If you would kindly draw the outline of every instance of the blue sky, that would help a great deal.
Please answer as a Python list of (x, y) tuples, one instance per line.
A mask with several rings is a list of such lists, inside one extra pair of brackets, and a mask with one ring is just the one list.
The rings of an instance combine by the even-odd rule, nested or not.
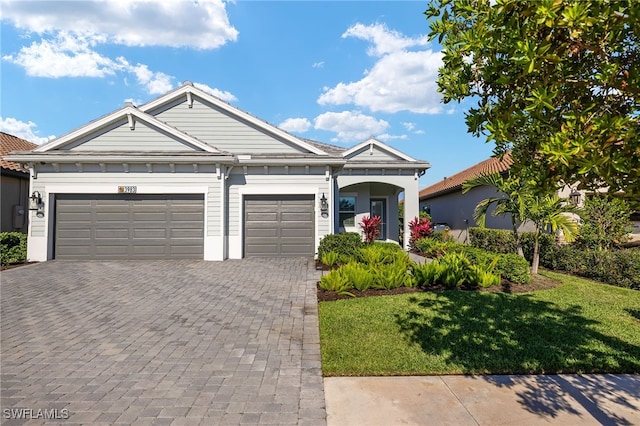
[(144, 0), (64, 1), (0, 1), (0, 16), (2, 20), (0, 130), (37, 143), (62, 135), (116, 109), (129, 101), (138, 105), (158, 97), (188, 80), (239, 108), (298, 136), (349, 147), (373, 136), (418, 159), (429, 161), (433, 165), (421, 179), (421, 186), (427, 186), (491, 156), (492, 146), (466, 132), (464, 112), (468, 105), (443, 105), (436, 89), (437, 70), (441, 63), (440, 45), (427, 42), (428, 24), (423, 14), (427, 1), (238, 1), (202, 0), (154, 1)]

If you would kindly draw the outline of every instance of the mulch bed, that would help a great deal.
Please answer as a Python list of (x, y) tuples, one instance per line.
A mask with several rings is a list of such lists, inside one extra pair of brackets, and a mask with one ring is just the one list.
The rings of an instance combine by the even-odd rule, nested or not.
[[(528, 284), (517, 284), (503, 279), (501, 286), (497, 286), (484, 289), (463, 287), (458, 290), (450, 290), (453, 291), (473, 291), (497, 293), (524, 293), (539, 290), (553, 289), (562, 283), (558, 280), (545, 277), (541, 275), (532, 277), (532, 281)], [(441, 292), (447, 290), (442, 286), (433, 286), (428, 288), (409, 288), (403, 287), (391, 290), (383, 290), (371, 289), (364, 291), (353, 290), (349, 291), (356, 297), (370, 297), (422, 292)], [(318, 284), (317, 291), (317, 297), (319, 302), (354, 298), (352, 296), (340, 294), (332, 291), (323, 291)]]

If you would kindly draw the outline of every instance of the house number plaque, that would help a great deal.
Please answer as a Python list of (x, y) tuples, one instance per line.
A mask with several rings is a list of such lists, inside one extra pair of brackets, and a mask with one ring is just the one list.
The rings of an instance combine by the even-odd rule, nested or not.
[(133, 194), (137, 192), (137, 186), (118, 186), (118, 193)]

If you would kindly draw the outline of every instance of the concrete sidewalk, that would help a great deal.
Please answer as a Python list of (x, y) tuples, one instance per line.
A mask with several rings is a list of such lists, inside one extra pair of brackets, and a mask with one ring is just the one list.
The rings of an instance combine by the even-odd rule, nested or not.
[(433, 376), (411, 377), (337, 377), (324, 379), (328, 426), (382, 425), (386, 426), (403, 425), (566, 425), (640, 425), (640, 375), (555, 375), (533, 376), (495, 376)]

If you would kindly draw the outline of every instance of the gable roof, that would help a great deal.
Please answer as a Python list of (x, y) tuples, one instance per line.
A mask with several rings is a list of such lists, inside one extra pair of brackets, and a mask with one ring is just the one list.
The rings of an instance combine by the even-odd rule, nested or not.
[(196, 87), (191, 82), (186, 81), (183, 85), (172, 91), (162, 96), (139, 107), (140, 111), (147, 112), (162, 106), (182, 97), (186, 97), (187, 101), (191, 102), (194, 95), (210, 103), (221, 110), (232, 116), (234, 116), (251, 124), (257, 128), (282, 139), (293, 145), (317, 155), (328, 155), (323, 150), (316, 146), (308, 143), (304, 140), (295, 136), (260, 119), (243, 110), (240, 109)]
[(0, 132), (0, 165), (2, 169), (20, 172), (24, 172), (20, 164), (5, 160), (3, 157), (14, 151), (29, 151), (39, 146), (38, 145), (4, 132)]
[(400, 159), (411, 162), (416, 162), (417, 160), (385, 144), (373, 137), (372, 137), (355, 146), (343, 152), (342, 155), (343, 157), (347, 158), (358, 152), (364, 148), (368, 148), (372, 149), (375, 147), (392, 154)]
[(456, 191), (461, 189), (464, 182), (475, 177), (496, 173), (506, 173), (513, 163), (511, 155), (511, 151), (507, 151), (504, 155), (502, 159), (496, 157), (492, 157), (432, 185), (423, 189), (419, 193), (419, 200), (434, 198), (437, 196)]
[(130, 104), (127, 104), (122, 108), (89, 123), (89, 124), (64, 135), (34, 150), (34, 152), (47, 152), (63, 146), (81, 137), (89, 134), (121, 119), (126, 118), (129, 120), (130, 126), (135, 126), (135, 118), (154, 127), (158, 128), (164, 131), (188, 145), (191, 145), (209, 153), (221, 153), (220, 151), (209, 145), (157, 119), (153, 116), (142, 111)]

